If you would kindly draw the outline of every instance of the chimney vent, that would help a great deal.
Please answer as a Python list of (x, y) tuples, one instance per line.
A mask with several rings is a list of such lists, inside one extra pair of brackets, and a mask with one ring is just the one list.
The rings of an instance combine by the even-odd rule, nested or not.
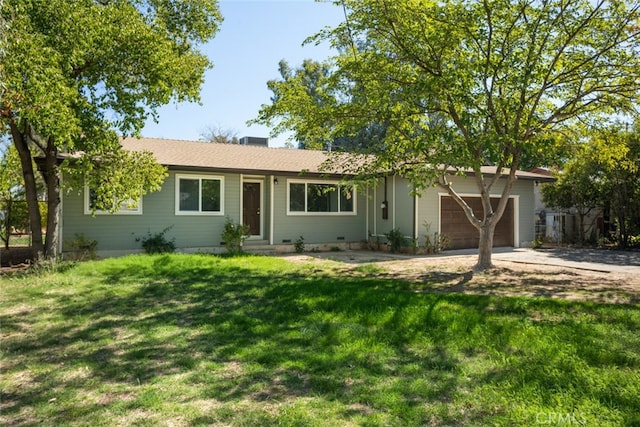
[(258, 137), (249, 137), (245, 136), (245, 137), (240, 138), (240, 144), (243, 145), (257, 146), (268, 147), (268, 138)]

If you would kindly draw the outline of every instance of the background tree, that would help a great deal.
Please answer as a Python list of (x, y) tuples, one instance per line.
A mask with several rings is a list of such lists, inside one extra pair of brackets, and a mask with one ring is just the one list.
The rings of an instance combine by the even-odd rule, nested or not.
[(610, 210), (616, 226), (615, 236), (617, 245), (621, 248), (628, 248), (631, 236), (640, 235), (640, 125), (636, 124), (631, 131), (620, 125), (612, 125), (604, 129), (592, 129), (586, 142), (578, 148), (574, 155), (566, 164), (555, 183), (545, 184), (542, 189), (544, 202), (549, 205), (565, 209), (575, 208), (578, 216), (580, 228), (579, 243), (585, 242), (585, 233), (589, 227), (585, 227), (585, 217), (592, 211), (597, 208)]
[(22, 175), (20, 165), (20, 160), (14, 147), (8, 145), (2, 152), (2, 156), (0, 160), (0, 239), (3, 241), (5, 249), (9, 249), (11, 235), (14, 229), (23, 230), (28, 228), (29, 224), (28, 219), (28, 213), (24, 199), (24, 188)]
[[(80, 190), (87, 180), (101, 187), (96, 209), (114, 210), (119, 203), (159, 188), (165, 175), (165, 170), (154, 162), (150, 153), (129, 154), (122, 150), (117, 135), (137, 134), (148, 117), (155, 118), (158, 107), (171, 101), (197, 100), (205, 69), (211, 64), (196, 47), (213, 36), (221, 19), (215, 0), (126, 0), (122, 1), (66, 0), (4, 0), (0, 5), (0, 12), (5, 24), (0, 93), (0, 117), (3, 133), (10, 136), (21, 160), (34, 249), (40, 256), (53, 257), (57, 249), (58, 212), (61, 172), (59, 153), (71, 154), (74, 164), (64, 185)], [(32, 157), (39, 157), (39, 166), (46, 185), (48, 207), (46, 241), (42, 238)], [(135, 171), (134, 175), (119, 173), (123, 170)]]
[(544, 203), (555, 208), (568, 211), (575, 209), (578, 220), (578, 244), (583, 246), (593, 229), (595, 216), (591, 222), (587, 223), (588, 216), (602, 208), (602, 203), (604, 192), (604, 186), (602, 182), (596, 179), (598, 173), (596, 160), (590, 154), (591, 149), (587, 146), (580, 146), (576, 153), (557, 176), (557, 182), (542, 184), (542, 194)]
[[(332, 73), (331, 65), (306, 58), (300, 68), (291, 68), (287, 61), (281, 60), (279, 64), (279, 69), (281, 80), (271, 80), (266, 84), (272, 92), (271, 105), (263, 105), (260, 117), (274, 117), (278, 115), (288, 116), (291, 112), (280, 108), (283, 103), (281, 100), (287, 100), (287, 105), (297, 102), (298, 114), (306, 114), (305, 110), (317, 110), (334, 105), (335, 96), (343, 96), (330, 88), (330, 80)], [(341, 135), (325, 133), (321, 130), (328, 125), (324, 123), (315, 123), (302, 129), (294, 129), (293, 139), (297, 142), (297, 148), (344, 152), (350, 152), (359, 151), (368, 147), (383, 139), (386, 132), (386, 125), (381, 123), (371, 123), (359, 129), (354, 133)], [(286, 131), (286, 120), (275, 124), (274, 134)], [(357, 90), (349, 89), (353, 94)], [(250, 122), (259, 122), (259, 119)]]
[(613, 126), (595, 133), (590, 141), (591, 155), (596, 161), (595, 170), (594, 184), (603, 187), (601, 206), (609, 207), (614, 217), (617, 229), (615, 234), (618, 247), (624, 249), (629, 247), (631, 236), (640, 236), (640, 123), (636, 122), (631, 132), (618, 126)]
[[(640, 65), (638, 26), (638, 4), (620, 1), (550, 0), (442, 1), (342, 0), (334, 2), (344, 7), (346, 20), (341, 24), (318, 33), (311, 41), (328, 40), (340, 53), (324, 64), (332, 73), (321, 80), (322, 103), (315, 103), (298, 80), (287, 79), (269, 84), (275, 95), (272, 105), (263, 106), (256, 121), (274, 127), (275, 132), (288, 130), (313, 140), (332, 140), (336, 137), (353, 136), (372, 123), (386, 124), (385, 136), (360, 152), (377, 154), (363, 162), (337, 162), (359, 176), (370, 176), (376, 172), (399, 173), (408, 177), (418, 190), (434, 184), (439, 185), (462, 207), (468, 219), (479, 232), (480, 239), (477, 269), (490, 268), (494, 229), (505, 209), (518, 169), (550, 164), (557, 153), (557, 135), (580, 119), (602, 114), (630, 111), (640, 86), (637, 70)], [(470, 171), (482, 200), (483, 213), (477, 216), (457, 192), (450, 180), (449, 170), (459, 173)], [(489, 197), (499, 182), (503, 182), (500, 201), (494, 210)], [(492, 164), (494, 172), (485, 175), (480, 167)]]
[[(290, 112), (278, 108), (285, 99), (289, 103), (300, 102), (300, 106), (306, 109), (320, 110), (328, 103), (332, 103), (334, 94), (323, 92), (327, 85), (327, 80), (331, 74), (330, 66), (307, 58), (299, 68), (292, 68), (286, 60), (281, 60), (277, 66), (282, 80), (271, 80), (266, 84), (273, 93), (271, 100), (272, 104), (264, 106), (262, 115), (267, 115), (271, 117), (275, 115), (286, 115)], [(298, 149), (328, 149), (332, 141), (328, 139), (324, 133), (314, 133), (322, 125), (316, 122), (308, 126), (292, 129), (294, 133), (293, 138), (297, 143)], [(286, 131), (288, 127), (283, 123), (277, 123), (273, 133), (277, 134)]]
[(207, 127), (200, 135), (200, 140), (207, 142), (215, 143), (234, 144), (239, 144), (239, 140), (237, 136), (237, 132), (229, 129), (225, 129), (219, 125)]

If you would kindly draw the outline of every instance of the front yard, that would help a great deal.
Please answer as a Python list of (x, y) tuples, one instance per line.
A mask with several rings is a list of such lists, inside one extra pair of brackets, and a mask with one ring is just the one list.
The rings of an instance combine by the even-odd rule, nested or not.
[[(612, 299), (627, 304), (609, 304), (588, 298), (588, 285), (581, 301), (516, 295), (518, 287), (539, 289), (558, 279), (556, 275), (501, 269), (494, 283), (489, 275), (472, 277), (464, 268), (419, 270), (399, 279), (392, 267), (371, 263), (349, 264), (313, 259), (291, 260), (250, 256), (227, 258), (202, 255), (134, 256), (79, 264), (58, 272), (0, 278), (2, 374), (0, 381), (0, 423), (4, 425), (393, 425), (622, 425), (639, 425), (638, 400), (640, 393), (640, 307), (632, 297)], [(506, 282), (511, 287), (508, 296), (491, 290), (503, 289)]]

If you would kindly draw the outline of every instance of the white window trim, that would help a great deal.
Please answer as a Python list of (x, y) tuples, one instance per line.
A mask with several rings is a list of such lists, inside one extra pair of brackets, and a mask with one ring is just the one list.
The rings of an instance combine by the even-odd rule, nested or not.
[[(286, 211), (288, 216), (357, 216), (357, 187), (353, 184), (353, 211), (323, 212), (307, 212), (307, 200), (305, 196), (305, 211), (303, 212), (290, 210), (290, 184), (330, 184), (339, 186), (343, 185), (337, 180), (316, 180), (294, 179), (287, 179), (286, 186), (286, 190), (287, 194), (286, 199)], [(306, 197), (306, 190), (305, 195)]]
[[(218, 175), (196, 174), (175, 174), (175, 215), (180, 216), (224, 216), (224, 203), (225, 199), (224, 194), (225, 193), (224, 176)], [(201, 180), (220, 180), (220, 211), (214, 212), (204, 211), (180, 211), (180, 179), (196, 179), (200, 180), (199, 190), (201, 194), (202, 189)], [(200, 205), (199, 209), (201, 209), (202, 198), (200, 196)]]
[(129, 209), (123, 210), (122, 208), (114, 212), (111, 212), (103, 210), (96, 210), (93, 213), (90, 204), (90, 190), (88, 186), (84, 186), (84, 214), (87, 215), (143, 215), (142, 201), (143, 197), (139, 197), (137, 201), (137, 207), (134, 209)]

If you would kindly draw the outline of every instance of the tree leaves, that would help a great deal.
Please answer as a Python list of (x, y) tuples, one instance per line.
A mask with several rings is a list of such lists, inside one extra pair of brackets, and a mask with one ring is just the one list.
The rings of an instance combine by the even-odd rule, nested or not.
[(617, 237), (619, 246), (624, 247), (628, 244), (630, 236), (640, 232), (640, 130), (636, 124), (633, 130), (623, 130), (620, 125), (614, 125), (592, 131), (588, 137), (588, 141), (579, 147), (574, 155), (567, 163), (555, 183), (542, 186), (545, 204), (564, 209), (576, 208), (579, 214), (586, 213), (595, 208), (610, 209), (618, 228)]
[(92, 0), (62, 1), (8, 0), (3, 3), (2, 11), (9, 27), (2, 103), (5, 109), (10, 108), (12, 119), (28, 122), (43, 136), (55, 135), (61, 147), (83, 150), (81, 146), (75, 147), (78, 138), (92, 126), (116, 130), (123, 134), (137, 133), (149, 115), (154, 116), (157, 108), (171, 101), (197, 101), (204, 70), (210, 66), (209, 60), (196, 50), (196, 46), (213, 35), (221, 18), (214, 1), (160, 1), (146, 2), (126, 1), (98, 3)]
[[(122, 153), (117, 137), (139, 133), (149, 117), (155, 118), (159, 107), (172, 101), (198, 101), (204, 72), (212, 64), (197, 48), (215, 34), (222, 19), (215, 0), (140, 0), (106, 1), (84, 0), (5, 0), (0, 3), (2, 34), (0, 50), (3, 56), (0, 71), (0, 110), (3, 133), (10, 133), (22, 156), (41, 156), (49, 203), (48, 237), (45, 252), (54, 249), (57, 218), (59, 172), (57, 162), (58, 153), (75, 154), (73, 176), (100, 181), (99, 198), (117, 203), (158, 188), (164, 177), (164, 170), (147, 155)], [(34, 217), (31, 221), (35, 247), (41, 245), (39, 221)], [(34, 185), (26, 183), (29, 206), (36, 206)], [(33, 171), (28, 170), (24, 175), (32, 180)], [(77, 179), (69, 183), (84, 187)], [(30, 159), (24, 158), (21, 164), (29, 165)]]
[[(455, 193), (446, 176), (451, 171), (471, 170), (484, 206), (483, 218), (469, 217), (470, 222), (489, 229), (501, 218), (518, 167), (554, 164), (562, 154), (562, 134), (582, 120), (633, 112), (640, 87), (640, 27), (640, 6), (637, 2), (572, 0), (405, 0), (335, 0), (345, 11), (345, 21), (333, 29), (325, 29), (310, 40), (327, 41), (340, 52), (324, 65), (332, 74), (323, 78), (323, 93), (330, 97), (320, 105), (300, 101), (301, 82), (286, 78), (269, 86), (279, 92), (271, 106), (262, 106), (258, 122), (276, 123), (275, 132), (291, 130), (297, 135), (328, 140), (355, 134), (373, 124), (385, 125), (384, 139), (357, 151), (376, 154), (365, 172), (361, 163), (344, 172), (370, 176), (375, 173), (402, 173), (418, 188), (439, 184), (469, 212), (468, 206)], [(499, 206), (494, 212), (489, 199), (491, 190), (500, 176), (507, 177)], [(495, 166), (495, 173), (482, 175), (481, 166)]]
[(71, 181), (65, 184), (65, 188), (81, 190), (86, 186), (95, 192), (95, 202), (92, 207), (94, 211), (98, 210), (112, 212), (117, 211), (122, 203), (132, 200), (138, 200), (146, 193), (159, 190), (167, 175), (166, 168), (157, 163), (152, 153), (144, 151), (140, 152), (131, 152), (120, 149), (107, 150), (97, 157), (85, 153), (78, 158), (72, 159), (63, 170)]
[(332, 74), (323, 76), (322, 93), (327, 97), (322, 103), (300, 102), (303, 83), (289, 76), (268, 85), (277, 93), (271, 106), (263, 106), (258, 121), (276, 123), (275, 132), (291, 129), (298, 135), (332, 139), (347, 133), (353, 134), (373, 123), (384, 123), (388, 128), (385, 155), (395, 158), (395, 162), (407, 160), (408, 154), (428, 153), (431, 165), (452, 164), (459, 168), (476, 168), (489, 164), (508, 166), (520, 162), (529, 165), (551, 162), (546, 148), (556, 140), (554, 132), (573, 125), (576, 119), (590, 115), (632, 110), (634, 97), (640, 86), (637, 70), (640, 65), (638, 50), (638, 5), (621, 2), (553, 1), (434, 1), (346, 0), (338, 3), (345, 7), (347, 18), (340, 26), (316, 35), (316, 40), (328, 39), (341, 53), (322, 66)]

